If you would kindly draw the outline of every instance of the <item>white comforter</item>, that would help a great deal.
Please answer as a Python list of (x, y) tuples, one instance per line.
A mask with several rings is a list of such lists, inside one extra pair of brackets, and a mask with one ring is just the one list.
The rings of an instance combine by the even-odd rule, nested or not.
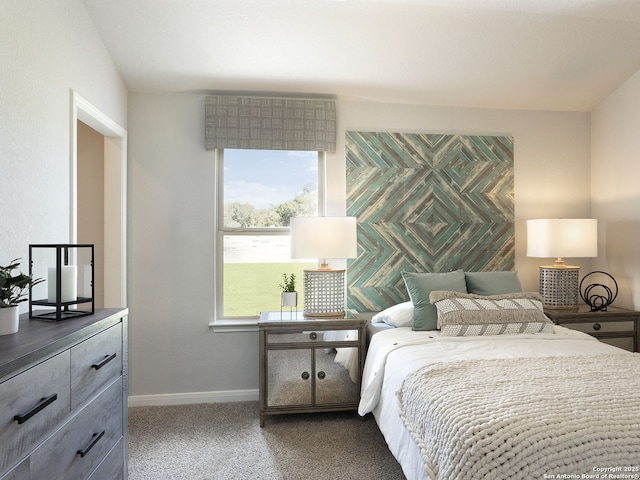
[[(408, 328), (400, 328), (379, 332), (373, 337), (368, 351), (363, 378), (359, 411), (361, 415), (372, 412), (392, 452), (402, 466), (408, 479), (428, 479), (419, 449), (402, 423), (399, 415), (396, 395), (407, 375), (425, 365), (441, 362), (476, 359), (563, 356), (607, 354), (629, 354), (623, 350), (605, 344), (586, 334), (555, 326), (555, 334), (539, 334), (504, 336), (470, 337), (440, 337), (439, 332), (415, 332)], [(568, 472), (548, 472), (553, 473), (572, 473)], [(603, 394), (603, 404), (606, 398)]]

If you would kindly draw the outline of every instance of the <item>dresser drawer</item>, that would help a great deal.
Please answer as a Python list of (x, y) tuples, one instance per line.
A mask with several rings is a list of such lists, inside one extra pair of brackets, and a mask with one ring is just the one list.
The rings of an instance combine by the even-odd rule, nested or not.
[(0, 476), (0, 480), (25, 480), (30, 479), (29, 472), (29, 459), (27, 458), (18, 465), (4, 475), (5, 476)]
[(31, 479), (64, 480), (85, 480), (103, 460), (122, 436), (123, 432), (122, 417), (123, 401), (122, 378), (119, 378), (102, 393), (71, 419), (69, 423), (59, 430), (34, 451), (31, 457)]
[(51, 432), (70, 413), (70, 356), (68, 350), (35, 366), (0, 384), (0, 403), (2, 410), (0, 417), (0, 475), (32, 449), (46, 434)]
[(125, 440), (121, 438), (98, 467), (91, 475), (88, 480), (124, 480), (125, 478), (124, 467), (123, 448), (122, 444)]
[(75, 346), (71, 350), (71, 406), (72, 410), (77, 408), (104, 386), (116, 379), (122, 372), (122, 324), (117, 324)]
[(577, 323), (567, 323), (563, 326), (586, 333), (603, 333), (626, 332), (634, 332), (634, 321), (615, 321), (611, 322), (607, 321), (602, 322), (594, 321), (593, 322)]

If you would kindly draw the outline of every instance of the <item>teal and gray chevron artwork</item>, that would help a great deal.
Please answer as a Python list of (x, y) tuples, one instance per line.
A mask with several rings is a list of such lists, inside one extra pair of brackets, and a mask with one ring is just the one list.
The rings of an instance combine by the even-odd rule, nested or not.
[(454, 270), (479, 271), (513, 270), (515, 266), (513, 139), (508, 136), (484, 136), (358, 132), (346, 132), (347, 215), (358, 218), (358, 257), (348, 263), (348, 307), (361, 311), (377, 311), (409, 299), (401, 275), (402, 271), (427, 272), (445, 272)]

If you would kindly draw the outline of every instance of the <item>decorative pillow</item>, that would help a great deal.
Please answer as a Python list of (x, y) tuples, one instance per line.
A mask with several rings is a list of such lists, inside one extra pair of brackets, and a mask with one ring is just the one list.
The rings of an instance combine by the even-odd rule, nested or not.
[(402, 272), (403, 279), (414, 308), (412, 330), (433, 330), (437, 329), (437, 312), (435, 306), (429, 301), (429, 296), (432, 291), (445, 290), (467, 293), (464, 273), (461, 269), (453, 272), (441, 273), (424, 273)]
[(408, 327), (413, 325), (413, 316), (414, 308), (411, 301), (407, 301), (390, 307), (376, 314), (372, 318), (372, 323), (383, 323), (397, 327)]
[(437, 309), (438, 317), (438, 326), (443, 336), (507, 335), (525, 333), (553, 333), (553, 324), (543, 313), (542, 296), (538, 293), (520, 293), (485, 296), (447, 291), (435, 291), (430, 294), (430, 299)]
[(465, 272), (465, 279), (468, 293), (483, 295), (495, 295), (522, 292), (522, 287), (516, 271), (493, 271), (491, 272)]

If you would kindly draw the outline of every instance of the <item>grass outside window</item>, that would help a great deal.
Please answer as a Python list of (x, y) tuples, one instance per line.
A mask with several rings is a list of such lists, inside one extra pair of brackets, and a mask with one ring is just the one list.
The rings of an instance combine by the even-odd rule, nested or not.
[(290, 263), (228, 263), (224, 265), (224, 317), (258, 317), (261, 311), (279, 311), (280, 307), (281, 290), (279, 286), (284, 273), (294, 273), (296, 277), (296, 290), (298, 294), (298, 309), (302, 309), (303, 303), (303, 270), (317, 268), (317, 263)]

